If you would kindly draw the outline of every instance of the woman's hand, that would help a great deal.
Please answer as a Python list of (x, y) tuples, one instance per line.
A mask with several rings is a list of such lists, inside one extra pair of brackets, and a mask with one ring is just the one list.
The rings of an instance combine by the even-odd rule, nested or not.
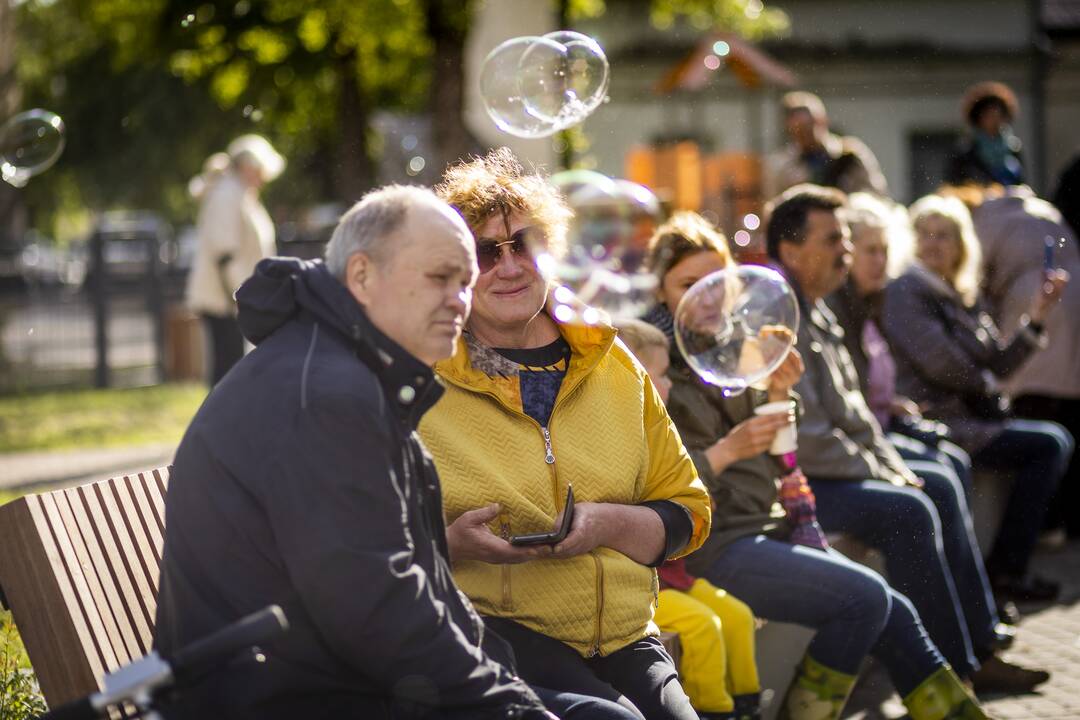
[[(600, 546), (606, 544), (607, 536), (610, 529), (605, 504), (584, 502), (575, 505), (573, 520), (570, 531), (565, 538), (551, 549), (555, 558), (568, 558), (587, 553)], [(562, 512), (556, 519), (556, 527), (562, 523)]]
[(719, 473), (735, 462), (757, 456), (767, 451), (771, 445), (778, 431), (795, 420), (791, 411), (767, 415), (755, 416), (740, 423), (705, 452), (714, 473)]
[(793, 346), (785, 359), (769, 377), (768, 396), (770, 402), (782, 401), (788, 399), (790, 390), (800, 379), (805, 369), (801, 356)]
[(1060, 268), (1055, 270), (1050, 270), (1045, 273), (1044, 280), (1033, 299), (1029, 316), (1030, 320), (1041, 325), (1052, 308), (1060, 301), (1064, 288), (1070, 280), (1070, 276), (1068, 272)]
[(463, 513), (446, 530), (450, 558), (453, 563), (468, 560), (475, 560), (495, 564), (507, 564), (522, 563), (543, 556), (550, 556), (551, 552), (549, 548), (525, 547), (517, 547), (491, 532), (488, 523), (495, 519), (501, 510), (499, 504), (495, 503), (488, 506)]

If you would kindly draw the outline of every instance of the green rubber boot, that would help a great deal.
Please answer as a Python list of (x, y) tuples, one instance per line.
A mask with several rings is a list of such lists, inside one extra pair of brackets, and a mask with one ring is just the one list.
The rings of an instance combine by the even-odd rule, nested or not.
[(799, 666), (778, 715), (778, 720), (835, 720), (839, 717), (855, 683), (856, 677), (828, 668), (806, 654)]
[(988, 717), (979, 705), (977, 700), (963, 684), (952, 669), (946, 665), (935, 672), (925, 680), (903, 700), (912, 720), (988, 720)]

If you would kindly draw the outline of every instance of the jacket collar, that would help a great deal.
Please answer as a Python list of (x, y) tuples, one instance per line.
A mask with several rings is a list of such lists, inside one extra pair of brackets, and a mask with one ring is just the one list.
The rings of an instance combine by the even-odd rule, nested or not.
[(358, 313), (351, 329), (351, 338), (358, 357), (371, 369), (378, 379), (392, 411), (400, 422), (415, 430), (424, 414), (433, 407), (445, 390), (436, 380), (433, 370), (380, 331), (368, 318), (357, 302)]
[[(518, 366), (500, 355), (493, 349), (483, 344), (467, 330), (458, 341), (457, 350), (452, 358), (437, 363), (435, 369), (439, 377), (451, 383), (475, 392), (485, 392), (502, 398), (499, 380), (518, 375)], [(559, 331), (570, 347), (572, 352), (570, 364), (560, 394), (573, 388), (597, 366), (610, 349), (616, 336), (616, 330), (607, 323), (590, 324), (562, 323), (556, 320)], [(554, 318), (554, 307), (553, 292), (549, 291), (544, 311)], [(575, 300), (572, 304), (578, 312), (587, 306)]]

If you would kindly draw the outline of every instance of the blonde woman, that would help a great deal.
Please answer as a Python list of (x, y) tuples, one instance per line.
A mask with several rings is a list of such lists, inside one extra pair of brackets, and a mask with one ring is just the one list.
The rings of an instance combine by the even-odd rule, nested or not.
[(914, 258), (905, 273), (886, 288), (882, 323), (897, 365), (897, 390), (921, 405), (926, 416), (943, 421), (952, 429), (953, 439), (971, 455), (974, 467), (1006, 468), (1016, 475), (1003, 524), (986, 565), (998, 599), (1052, 600), (1058, 593), (1056, 584), (1026, 576), (1028, 561), (1043, 525), (1049, 501), (1072, 455), (1073, 438), (1055, 423), (1013, 419), (998, 383), (1016, 371), (1046, 343), (1044, 322), (1060, 298), (1069, 277), (1063, 270), (1048, 270), (1016, 332), (1010, 339), (1002, 336), (979, 298), (981, 252), (968, 209), (959, 199), (932, 195), (918, 200), (909, 211), (916, 238)]

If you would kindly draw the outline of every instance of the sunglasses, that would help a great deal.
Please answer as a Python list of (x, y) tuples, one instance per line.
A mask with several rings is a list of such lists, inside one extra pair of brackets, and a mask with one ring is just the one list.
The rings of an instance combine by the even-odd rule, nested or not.
[(477, 243), (476, 251), (479, 270), (481, 274), (489, 273), (498, 263), (502, 255), (502, 248), (507, 248), (510, 254), (515, 258), (527, 258), (531, 260), (530, 244), (543, 239), (543, 235), (537, 228), (527, 227), (514, 232), (509, 239), (500, 241), (494, 240), (483, 240)]

